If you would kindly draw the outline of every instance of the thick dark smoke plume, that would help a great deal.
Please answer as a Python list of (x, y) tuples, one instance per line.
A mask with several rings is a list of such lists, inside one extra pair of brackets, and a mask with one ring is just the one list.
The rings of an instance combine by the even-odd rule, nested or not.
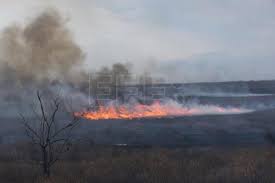
[(74, 83), (82, 77), (82, 73), (79, 69), (84, 59), (84, 55), (81, 49), (74, 41), (71, 34), (66, 27), (66, 20), (61, 17), (55, 10), (48, 10), (41, 14), (28, 24), (23, 26), (17, 25), (13, 25), (5, 29), (1, 35), (0, 48), (1, 80), (15, 82), (23, 84), (31, 83), (42, 84), (46, 82), (58, 81)]

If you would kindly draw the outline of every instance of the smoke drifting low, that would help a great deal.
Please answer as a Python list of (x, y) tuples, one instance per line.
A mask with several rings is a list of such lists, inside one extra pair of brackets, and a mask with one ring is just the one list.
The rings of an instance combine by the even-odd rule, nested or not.
[[(67, 97), (71, 98), (73, 103), (76, 107), (75, 111), (81, 111), (83, 108), (90, 107), (88, 93), (91, 93), (88, 80), (88, 74), (84, 71), (83, 66), (85, 55), (81, 49), (74, 40), (70, 32), (66, 27), (66, 20), (61, 17), (55, 10), (47, 10), (25, 25), (12, 25), (6, 28), (2, 33), (0, 39), (0, 85), (3, 89), (0, 93), (0, 108), (4, 109), (8, 108), (14, 116), (14, 107), (18, 107), (18, 102), (23, 109), (28, 101), (34, 101), (36, 90), (45, 90), (53, 93), (60, 92)], [(125, 93), (119, 91), (117, 84), (117, 78), (123, 79), (126, 84), (131, 78), (131, 74), (128, 67), (122, 64), (115, 64), (111, 67), (104, 68), (98, 72), (104, 75), (112, 76), (111, 81), (106, 81), (111, 85), (107, 89), (112, 88), (110, 95), (116, 99), (124, 97)], [(145, 74), (137, 80), (146, 85), (152, 85), (152, 79), (149, 74)], [(137, 94), (145, 95), (147, 90), (138, 83)], [(93, 86), (99, 86), (98, 81), (104, 80), (99, 76), (93, 80), (95, 84), (92, 83)], [(11, 101), (15, 101), (16, 105), (10, 106)], [(209, 110), (205, 110), (211, 112), (211, 108), (207, 106)], [(121, 75), (126, 76), (125, 78), (121, 78)], [(106, 88), (106, 86), (101, 86), (101, 88)], [(97, 94), (98, 90), (93, 93)], [(169, 94), (170, 98), (173, 95)], [(0, 110), (1, 112), (6, 110)]]
[(48, 10), (41, 14), (28, 24), (23, 26), (17, 25), (13, 25), (6, 28), (1, 35), (0, 48), (0, 58), (1, 80), (23, 84), (43, 84), (46, 82), (58, 81), (74, 83), (84, 75), (80, 69), (84, 59), (84, 55), (81, 49), (74, 41), (71, 34), (66, 27), (66, 21), (54, 10)]

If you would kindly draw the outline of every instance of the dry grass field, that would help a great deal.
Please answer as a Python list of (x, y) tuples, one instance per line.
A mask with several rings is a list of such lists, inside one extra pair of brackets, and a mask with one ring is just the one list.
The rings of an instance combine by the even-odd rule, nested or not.
[(51, 178), (44, 178), (40, 171), (39, 162), (35, 161), (39, 153), (29, 145), (17, 145), (14, 147), (10, 146), (2, 147), (0, 161), (0, 178), (2, 183), (46, 183), (50, 182), (59, 183), (122, 183), (165, 183), (169, 182), (174, 183), (190, 182), (213, 183), (228, 182), (257, 183), (261, 182), (266, 183), (275, 181), (275, 148), (271, 147), (249, 147), (227, 148), (222, 149), (213, 147), (212, 148), (198, 149), (191, 148), (187, 149), (148, 148), (107, 147), (97, 146), (90, 147), (85, 145), (74, 146), (73, 150), (69, 153), (53, 167)]

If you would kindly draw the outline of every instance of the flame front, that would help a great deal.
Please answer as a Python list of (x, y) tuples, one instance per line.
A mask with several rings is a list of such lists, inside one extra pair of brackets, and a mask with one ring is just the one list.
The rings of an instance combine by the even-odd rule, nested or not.
[(148, 118), (159, 118), (169, 116), (184, 116), (204, 114), (216, 114), (237, 113), (248, 112), (247, 110), (243, 110), (238, 108), (224, 108), (217, 106), (210, 106), (184, 107), (178, 104), (174, 104), (169, 103), (163, 104), (159, 102), (155, 102), (150, 105), (136, 104), (131, 106), (125, 105), (118, 105), (100, 106), (97, 111), (90, 111), (76, 112), (74, 116), (80, 117), (91, 120), (110, 119), (125, 119)]

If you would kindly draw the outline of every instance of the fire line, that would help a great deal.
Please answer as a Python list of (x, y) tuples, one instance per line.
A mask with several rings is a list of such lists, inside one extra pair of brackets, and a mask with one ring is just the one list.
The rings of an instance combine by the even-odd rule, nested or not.
[(75, 116), (83, 118), (90, 120), (113, 119), (125, 119), (148, 118), (160, 118), (170, 116), (187, 116), (205, 114), (221, 114), (238, 113), (249, 112), (248, 110), (237, 108), (225, 108), (217, 106), (201, 106), (185, 107), (178, 104), (171, 103), (163, 104), (159, 102), (155, 102), (150, 105), (138, 104), (129, 106), (127, 105), (119, 105), (99, 106), (98, 110), (94, 111), (90, 111), (74, 112)]

